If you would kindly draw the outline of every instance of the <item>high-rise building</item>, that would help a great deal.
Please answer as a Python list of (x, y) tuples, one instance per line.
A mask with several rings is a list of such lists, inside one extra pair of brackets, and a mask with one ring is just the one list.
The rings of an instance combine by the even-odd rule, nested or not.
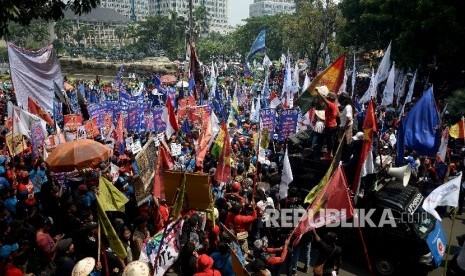
[(132, 19), (131, 14), (131, 5), (134, 4), (134, 10), (135, 20), (142, 21), (146, 19), (150, 15), (150, 11), (149, 7), (150, 7), (152, 2), (156, 1), (158, 0), (100, 0), (100, 7), (105, 8), (109, 8), (115, 10), (123, 15), (129, 19)]
[(296, 6), (294, 0), (254, 0), (254, 3), (250, 4), (249, 9), (249, 16), (254, 17), (268, 15), (274, 15), (280, 13), (295, 13)]
[[(209, 32), (218, 32), (222, 34), (226, 34), (232, 31), (229, 25), (229, 0), (193, 0), (193, 5), (194, 11), (196, 7), (203, 6), (205, 7), (209, 15), (210, 23)], [(168, 15), (170, 11), (174, 11), (187, 19), (189, 18), (189, 0), (151, 0), (150, 7), (151, 14), (158, 15)]]

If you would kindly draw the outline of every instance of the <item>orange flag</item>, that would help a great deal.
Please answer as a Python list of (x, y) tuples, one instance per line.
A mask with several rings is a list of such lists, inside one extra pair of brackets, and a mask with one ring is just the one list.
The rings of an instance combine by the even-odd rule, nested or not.
[(345, 67), (345, 56), (343, 53), (336, 61), (323, 71), (318, 74), (311, 82), (309, 86), (295, 102), (294, 104), (300, 107), (302, 114), (304, 114), (310, 109), (312, 105), (313, 99), (316, 95), (315, 89), (317, 86), (321, 86), (326, 85), (330, 92), (337, 93), (342, 85), (344, 79)]
[(39, 104), (29, 97), (28, 98), (28, 111), (33, 114), (36, 115), (45, 121), (51, 126), (54, 127), (55, 125), (54, 121), (48, 113), (41, 108)]
[(449, 130), (449, 135), (454, 138), (463, 139), (465, 138), (465, 118), (461, 117), (463, 118), (457, 123), (451, 126)]

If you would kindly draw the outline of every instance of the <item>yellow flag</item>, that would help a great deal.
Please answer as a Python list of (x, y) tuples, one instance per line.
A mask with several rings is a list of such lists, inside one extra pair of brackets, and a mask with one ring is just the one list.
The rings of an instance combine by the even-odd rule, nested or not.
[(186, 187), (186, 174), (184, 173), (182, 177), (183, 177), (181, 188), (181, 189), (178, 193), (176, 200), (171, 213), (171, 217), (176, 218), (178, 217), (182, 210), (185, 195)]
[(97, 199), (97, 209), (99, 220), (101, 224), (101, 226), (109, 242), (110, 247), (115, 253), (118, 257), (122, 259), (126, 258), (127, 254), (126, 250), (118, 236), (116, 232), (101, 205), (101, 200), (98, 196)]
[(125, 195), (120, 191), (109, 181), (103, 177), (99, 177), (99, 193), (97, 197), (103, 211), (119, 211), (124, 212), (125, 210), (124, 205), (129, 201)]

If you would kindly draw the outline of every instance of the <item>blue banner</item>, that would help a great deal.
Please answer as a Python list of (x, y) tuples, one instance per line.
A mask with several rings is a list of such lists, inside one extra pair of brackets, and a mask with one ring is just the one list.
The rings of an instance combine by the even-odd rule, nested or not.
[(260, 124), (261, 124), (260, 128), (261, 130), (268, 129), (270, 134), (270, 137), (273, 137), (275, 126), (275, 109), (267, 108), (269, 109), (261, 109), (260, 112)]
[(131, 103), (131, 95), (130, 95), (126, 93), (119, 93), (119, 99), (120, 109), (123, 111), (128, 111), (129, 107)]
[(103, 116), (106, 109), (106, 107), (99, 104), (91, 104), (87, 106), (87, 107), (90, 118), (97, 118), (97, 123), (99, 127), (100, 128), (104, 126), (104, 123)]
[(297, 110), (293, 109), (284, 109), (280, 111), (278, 133), (278, 141), (282, 141), (286, 139), (290, 136), (295, 134), (298, 120), (298, 116), (299, 112)]
[(248, 55), (247, 56), (246, 60), (248, 60), (254, 55), (257, 53), (266, 49), (266, 30), (262, 30), (256, 38), (252, 46)]
[(128, 131), (138, 131), (139, 129), (140, 123), (139, 114), (139, 108), (136, 106), (131, 106), (128, 110), (128, 121), (126, 126)]
[(440, 221), (436, 221), (435, 227), (433, 231), (428, 235), (427, 240), (426, 240), (432, 254), (434, 262), (438, 267), (441, 263), (446, 250), (447, 242), (444, 231), (443, 232), (442, 226)]
[(154, 126), (154, 130), (157, 132), (161, 132), (165, 130), (166, 128), (166, 123), (164, 122), (162, 117), (164, 108), (163, 106), (157, 106), (152, 109)]

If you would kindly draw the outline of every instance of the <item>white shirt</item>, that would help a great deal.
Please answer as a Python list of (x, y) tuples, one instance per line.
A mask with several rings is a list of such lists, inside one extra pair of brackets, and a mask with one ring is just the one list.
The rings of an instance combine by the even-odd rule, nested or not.
[(351, 105), (346, 105), (343, 110), (340, 116), (340, 126), (343, 127), (347, 125), (350, 126), (353, 124), (353, 110)]

